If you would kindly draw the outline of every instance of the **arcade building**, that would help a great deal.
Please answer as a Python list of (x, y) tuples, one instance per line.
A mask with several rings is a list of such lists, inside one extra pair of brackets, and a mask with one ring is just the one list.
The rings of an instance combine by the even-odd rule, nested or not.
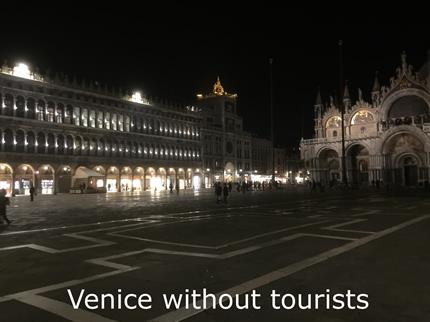
[(201, 166), (201, 118), (194, 107), (179, 105), (145, 98), (139, 92), (129, 93), (116, 92), (94, 83), (78, 84), (76, 80), (70, 81), (66, 78), (48, 78), (31, 71), (26, 64), (18, 64), (13, 67), (2, 65), (0, 72), (0, 102), (1, 106), (0, 125), (0, 189), (6, 189), (9, 194), (28, 194), (31, 186), (35, 186), (37, 193), (48, 194), (78, 190), (84, 185), (86, 191), (137, 191), (167, 189), (172, 182), (174, 188), (178, 182), (180, 188), (200, 187), (202, 179)]
[[(401, 56), (401, 63), (388, 85), (381, 86), (376, 75), (370, 95), (370, 100), (366, 100), (359, 88), (357, 101), (352, 104), (348, 87), (345, 87), (343, 102), (345, 109), (344, 120), (346, 172), (348, 183), (356, 185), (366, 185), (373, 184), (378, 181), (383, 183), (410, 186), (417, 186), (425, 184), (430, 178), (430, 58), (417, 73), (407, 62), (407, 57), (404, 52)], [(307, 170), (311, 172), (311, 179), (324, 183), (342, 181), (342, 145), (341, 141), (342, 127), (341, 113), (339, 108), (330, 97), (330, 104), (323, 104), (320, 93), (318, 93), (314, 109), (315, 113), (314, 126), (315, 131), (314, 138), (302, 140), (300, 145), (301, 157)]]
[(196, 105), (181, 105), (158, 99), (146, 97), (138, 91), (128, 93), (92, 82), (80, 82), (56, 75), (52, 77), (33, 71), (25, 64), (19, 63), (12, 67), (4, 63), (0, 70), (0, 189), (6, 189), (7, 193), (16, 195), (29, 194), (30, 187), (34, 186), (38, 194), (51, 194), (69, 192), (79, 192), (84, 188), (85, 192), (158, 191), (177, 186), (181, 189), (195, 189), (211, 187), (215, 181), (236, 181), (247, 180), (252, 174), (251, 134), (243, 130), (243, 121), (237, 112), (237, 94), (227, 94), (218, 78), (213, 88), (213, 92), (207, 95), (197, 95)]

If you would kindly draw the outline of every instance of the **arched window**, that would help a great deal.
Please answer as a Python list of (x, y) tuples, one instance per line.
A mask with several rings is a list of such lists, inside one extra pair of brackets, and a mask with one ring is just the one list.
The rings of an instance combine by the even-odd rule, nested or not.
[(333, 137), (337, 137), (337, 132), (338, 131), (334, 130), (332, 135)]
[(353, 125), (358, 124), (362, 124), (372, 122), (374, 121), (374, 117), (373, 114), (366, 110), (363, 110), (356, 112), (352, 118), (351, 124)]

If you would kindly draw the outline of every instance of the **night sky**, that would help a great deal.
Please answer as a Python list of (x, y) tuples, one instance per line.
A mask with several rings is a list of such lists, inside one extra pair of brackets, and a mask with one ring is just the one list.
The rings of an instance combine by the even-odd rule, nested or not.
[(48, 68), (53, 72), (59, 72), (78, 77), (128, 89), (140, 89), (146, 94), (184, 103), (193, 103), (196, 93), (209, 93), (218, 74), (226, 91), (239, 94), (238, 104), (246, 129), (263, 137), (270, 136), (269, 97), (269, 56), (274, 58), (274, 77), (275, 133), (277, 145), (291, 148), (297, 146), (302, 135), (308, 138), (313, 135), (313, 108), (317, 87), (321, 86), (324, 101), (338, 89), (338, 39), (344, 40), (344, 73), (354, 102), (359, 86), (363, 91), (364, 97), (368, 98), (376, 69), (380, 72), (381, 82), (386, 84), (400, 62), (400, 54), (404, 50), (408, 53), (408, 60), (417, 69), (425, 62), (430, 44), (428, 40), (430, 25), (418, 24), (423, 19), (413, 18), (407, 22), (391, 14), (382, 22), (379, 13), (341, 14), (325, 14), (317, 10), (310, 12), (306, 9), (261, 6), (252, 8), (233, 7), (217, 2), (209, 2), (207, 7), (200, 1), (198, 6), (164, 4), (160, 7), (127, 5), (118, 2), (115, 6), (101, 6), (96, 9), (59, 7), (40, 10), (27, 7), (2, 9), (0, 59), (10, 62), (24, 61), (44, 72)]

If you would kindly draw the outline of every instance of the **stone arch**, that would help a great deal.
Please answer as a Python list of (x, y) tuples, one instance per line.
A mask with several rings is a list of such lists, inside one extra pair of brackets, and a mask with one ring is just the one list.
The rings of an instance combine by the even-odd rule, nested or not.
[(129, 166), (126, 166), (121, 168), (120, 185), (120, 191), (123, 191), (128, 192), (132, 190), (133, 171), (132, 170)]
[(65, 154), (65, 146), (66, 144), (65, 139), (63, 134), (58, 134), (57, 137), (57, 153), (60, 154)]
[(158, 185), (157, 186), (157, 190), (165, 190), (167, 187), (167, 172), (165, 168), (162, 167), (157, 170), (157, 177), (160, 180)]
[(156, 177), (156, 172), (154, 168), (150, 167), (148, 167), (145, 172), (145, 186), (147, 190), (154, 190), (156, 186), (156, 181), (155, 183)]
[(75, 136), (74, 145), (74, 154), (77, 155), (82, 155), (82, 138), (79, 136)]
[(335, 182), (340, 181), (340, 174), (341, 168), (339, 155), (337, 151), (331, 148), (327, 148), (327, 147), (320, 150), (317, 155), (319, 166), (320, 176), (320, 180), (324, 183)]
[(15, 172), (14, 181), (15, 179), (14, 188), (14, 194), (29, 195), (30, 193), (30, 188), (35, 186), (35, 171), (33, 167), (31, 165), (27, 164), (21, 164), (16, 167), (14, 174)]
[(15, 108), (16, 106), (16, 116), (19, 117), (24, 117), (25, 115), (25, 101), (24, 97), (19, 95), (19, 96), (16, 97)]
[(120, 185), (120, 173), (118, 168), (114, 166), (110, 166), (106, 171), (106, 183), (107, 191), (110, 192), (115, 192), (119, 191)]
[(47, 138), (47, 148), (48, 154), (55, 154), (56, 146), (56, 139), (54, 134), (52, 133), (48, 133)]
[(2, 110), (3, 115), (12, 116), (13, 116), (14, 107), (14, 103), (15, 104), (13, 95), (9, 93), (7, 93), (4, 95), (4, 99), (3, 112)]
[(97, 154), (98, 156), (102, 156), (105, 155), (105, 142), (103, 138), (102, 138), (97, 141)]
[(60, 123), (65, 123), (64, 119), (65, 117), (65, 108), (64, 104), (60, 103), (58, 103), (56, 108), (55, 111), (55, 122)]
[(36, 114), (37, 120), (42, 121), (46, 120), (45, 119), (45, 115), (46, 103), (44, 100), (40, 99), (37, 102)]
[(28, 131), (26, 135), (26, 138), (27, 152), (32, 153), (36, 152), (35, 150), (36, 144), (35, 146), (36, 140), (36, 139), (35, 135), (33, 131)]
[(36, 141), (37, 153), (45, 154), (46, 142), (46, 138), (45, 133), (41, 132), (40, 131), (37, 135)]
[(9, 164), (5, 163), (0, 163), (0, 189), (5, 189), (7, 195), (11, 195), (12, 194), (13, 186), (13, 169)]
[(369, 182), (369, 171), (368, 173), (369, 165), (369, 149), (363, 144), (358, 143), (354, 143), (347, 147), (346, 151), (346, 165), (348, 178), (350, 183), (355, 184), (365, 184)]
[(72, 167), (69, 165), (60, 165), (57, 170), (56, 191), (62, 193), (66, 193), (70, 192), (70, 189), (72, 185)]
[(27, 99), (26, 106), (25, 110), (26, 109), (27, 118), (31, 119), (35, 119), (36, 117), (36, 102), (34, 98), (30, 97), (28, 98)]
[[(427, 180), (428, 176), (428, 170), (423, 160), (426, 160), (426, 155), (429, 150), (429, 138), (425, 136), (423, 137), (412, 131), (404, 130), (399, 130), (387, 135), (382, 144), (381, 152), (385, 157), (385, 166), (384, 181), (399, 184), (404, 184), (414, 186)], [(401, 160), (405, 160), (406, 157), (415, 160), (415, 164), (406, 163)]]
[(55, 103), (51, 101), (49, 101), (47, 102), (46, 115), (46, 121), (53, 122), (55, 122)]
[(41, 194), (54, 194), (55, 192), (55, 170), (53, 166), (49, 164), (44, 164), (39, 167), (37, 173), (36, 171), (37, 176), (36, 185), (37, 189), (39, 190)]
[(98, 166), (94, 166), (93, 169), (95, 171), (101, 174), (105, 175), (106, 173), (106, 171), (104, 167), (100, 165), (96, 165)]
[(12, 152), (14, 148), (14, 134), (12, 130), (10, 129), (5, 129), (3, 133), (3, 145), (4, 151), (8, 152)]
[(17, 152), (21, 153), (25, 151), (25, 134), (23, 130), (17, 130), (15, 136), (15, 142), (14, 140), (15, 148), (16, 152)]
[[(394, 103), (399, 102), (398, 100), (405, 97), (414, 97), (419, 100), (423, 100), (428, 108), (430, 105), (430, 95), (426, 92), (421, 89), (415, 88), (406, 88), (394, 92), (386, 97), (381, 105), (380, 114), (382, 121), (386, 121), (390, 119), (389, 113)], [(404, 101), (400, 101), (400, 103), (405, 103)]]
[(132, 191), (140, 192), (145, 190), (145, 172), (143, 167), (138, 166), (133, 169), (133, 180)]

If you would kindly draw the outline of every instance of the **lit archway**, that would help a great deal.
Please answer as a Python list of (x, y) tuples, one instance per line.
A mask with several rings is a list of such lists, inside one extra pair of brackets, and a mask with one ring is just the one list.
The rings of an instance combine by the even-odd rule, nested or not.
[(123, 167), (121, 170), (121, 177), (120, 184), (121, 190), (119, 191), (123, 191), (128, 192), (132, 190), (133, 180), (132, 175), (133, 177), (133, 173), (130, 167)]
[(54, 168), (50, 165), (49, 164), (45, 164), (45, 165), (40, 166), (37, 172), (36, 171), (37, 177), (36, 175), (37, 181), (37, 186), (40, 191), (41, 194), (52, 194), (54, 193), (55, 185), (55, 172)]
[(15, 173), (14, 192), (15, 194), (28, 195), (30, 194), (30, 188), (35, 185), (34, 184), (35, 180), (34, 176), (35, 172), (33, 168), (33, 167), (28, 164), (21, 164), (16, 168)]
[(119, 171), (117, 167), (112, 166), (108, 168), (106, 174), (106, 187), (108, 192), (115, 192), (119, 191), (119, 175), (120, 175)]
[(58, 168), (57, 173), (57, 191), (61, 193), (66, 193), (70, 192), (70, 189), (72, 185), (72, 168), (68, 165), (62, 165)]
[(145, 180), (145, 173), (143, 168), (141, 167), (137, 167), (133, 170), (133, 174), (132, 191), (134, 191), (139, 192), (144, 190)]
[(12, 193), (13, 185), (12, 180), (13, 176), (13, 172), (12, 167), (8, 164), (4, 163), (0, 163), (0, 190), (4, 189), (6, 190), (6, 194), (9, 195)]

